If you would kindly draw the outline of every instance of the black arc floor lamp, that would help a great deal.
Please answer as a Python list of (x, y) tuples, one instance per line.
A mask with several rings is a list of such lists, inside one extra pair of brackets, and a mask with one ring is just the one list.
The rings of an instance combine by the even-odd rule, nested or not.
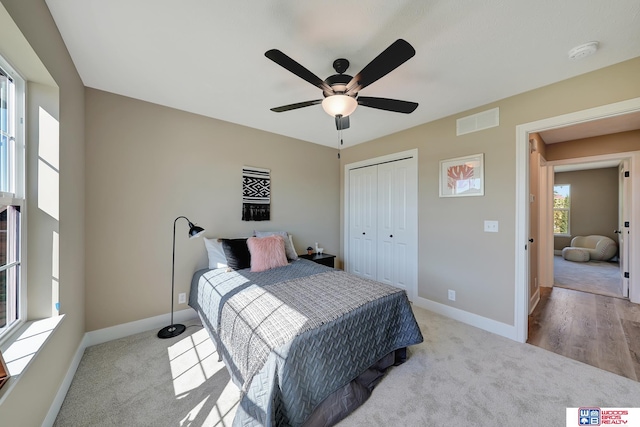
[(186, 330), (186, 326), (181, 324), (174, 324), (173, 318), (174, 310), (174, 288), (175, 266), (175, 246), (176, 224), (179, 218), (183, 218), (188, 222), (189, 228), (189, 238), (192, 239), (201, 235), (205, 230), (198, 226), (193, 224), (189, 219), (184, 216), (179, 216), (174, 220), (173, 235), (173, 246), (172, 269), (171, 294), (171, 320), (170, 325), (165, 327), (158, 332), (157, 337), (165, 339), (174, 337), (180, 335)]

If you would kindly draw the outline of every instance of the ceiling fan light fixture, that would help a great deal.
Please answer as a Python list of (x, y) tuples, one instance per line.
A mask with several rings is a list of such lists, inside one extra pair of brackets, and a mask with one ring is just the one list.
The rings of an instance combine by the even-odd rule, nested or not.
[(347, 117), (354, 112), (358, 104), (355, 98), (347, 95), (338, 94), (334, 95), (328, 96), (322, 101), (322, 106), (325, 112), (331, 116), (334, 117), (339, 115), (343, 117)]

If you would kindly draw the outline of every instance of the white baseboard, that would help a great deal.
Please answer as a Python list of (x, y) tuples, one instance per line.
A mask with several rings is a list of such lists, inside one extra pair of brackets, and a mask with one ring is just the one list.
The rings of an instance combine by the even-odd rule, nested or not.
[(504, 337), (517, 341), (517, 332), (514, 325), (510, 325), (500, 322), (443, 304), (439, 303), (420, 297), (416, 297), (413, 302), (420, 307), (434, 312), (464, 323)]
[(530, 298), (529, 305), (529, 314), (531, 314), (536, 307), (538, 303), (540, 300), (540, 291), (539, 286), (536, 290), (536, 291), (532, 297)]
[(562, 250), (554, 250), (554, 255), (562, 255)]
[[(159, 329), (170, 324), (170, 316), (167, 314), (157, 316), (123, 324), (88, 332), (84, 335), (89, 337), (87, 347), (99, 344), (154, 329)], [(174, 313), (174, 323), (179, 323), (188, 321), (197, 318), (197, 314), (195, 310), (189, 308)]]
[(42, 424), (42, 427), (51, 427), (54, 423), (65, 398), (74, 376), (87, 346), (87, 334), (85, 334), (76, 351), (71, 363), (54, 399), (46, 416)]
[[(160, 329), (165, 326), (168, 326), (170, 321), (170, 315), (165, 314), (157, 316), (85, 333), (85, 334), (78, 347), (71, 363), (46, 416), (41, 427), (52, 427), (61, 407), (86, 348), (95, 345), (154, 329)], [(174, 322), (177, 323), (187, 322), (198, 317), (196, 311), (190, 308), (174, 313)]]

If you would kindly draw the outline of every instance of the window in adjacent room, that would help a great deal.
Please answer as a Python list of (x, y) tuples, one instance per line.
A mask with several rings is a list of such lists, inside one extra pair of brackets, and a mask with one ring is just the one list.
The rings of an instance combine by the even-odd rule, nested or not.
[(24, 206), (24, 165), (25, 155), (22, 125), (24, 114), (24, 82), (2, 57), (0, 57), (0, 337), (19, 323), (22, 313), (21, 296), (22, 240), (21, 213)]
[(554, 235), (566, 236), (570, 236), (570, 184), (564, 184), (560, 185), (554, 185), (553, 207), (554, 229)]

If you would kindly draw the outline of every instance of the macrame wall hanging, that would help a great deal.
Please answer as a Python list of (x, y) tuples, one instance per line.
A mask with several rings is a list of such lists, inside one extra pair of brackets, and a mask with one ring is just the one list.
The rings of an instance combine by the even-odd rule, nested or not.
[(266, 221), (270, 220), (270, 169), (265, 169), (245, 166), (243, 169), (243, 194), (242, 221)]

